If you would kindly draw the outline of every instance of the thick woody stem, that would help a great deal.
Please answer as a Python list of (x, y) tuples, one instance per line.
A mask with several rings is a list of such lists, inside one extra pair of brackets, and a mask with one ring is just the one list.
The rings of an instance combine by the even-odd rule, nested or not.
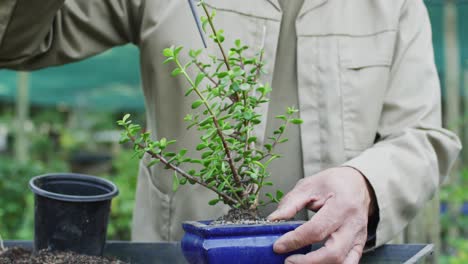
[(236, 169), (232, 158), (231, 153), (227, 144), (227, 142), (221, 129), (218, 122), (219, 122), (216, 117), (216, 116), (213, 115), (212, 117), (218, 134), (222, 142), (228, 161), (228, 163), (233, 174), (234, 179), (236, 183), (236, 184), (240, 185), (241, 183), (241, 179)]

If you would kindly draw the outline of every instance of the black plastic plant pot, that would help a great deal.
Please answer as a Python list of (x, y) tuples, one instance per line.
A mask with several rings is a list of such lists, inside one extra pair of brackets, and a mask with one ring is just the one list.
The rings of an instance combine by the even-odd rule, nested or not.
[(116, 185), (111, 182), (101, 178), (86, 175), (62, 173), (64, 174), (49, 174), (35, 177), (28, 183), (35, 196), (35, 218), (34, 251), (44, 249), (76, 252), (82, 254), (99, 256), (103, 254), (106, 239), (106, 235), (111, 203), (111, 199), (119, 194)]

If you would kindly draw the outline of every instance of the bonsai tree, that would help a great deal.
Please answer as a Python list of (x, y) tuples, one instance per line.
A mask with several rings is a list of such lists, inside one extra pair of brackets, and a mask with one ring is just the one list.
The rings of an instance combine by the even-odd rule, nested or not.
[[(189, 184), (199, 184), (217, 194), (217, 198), (209, 202), (210, 206), (221, 202), (233, 208), (241, 210), (256, 219), (258, 206), (279, 202), (283, 195), (281, 190), (271, 193), (267, 193), (265, 197), (260, 197), (260, 191), (265, 186), (270, 185), (268, 167), (279, 155), (274, 152), (276, 146), (289, 140), (283, 137), (288, 124), (300, 125), (303, 121), (295, 117), (299, 111), (292, 107), (286, 109), (284, 115), (275, 116), (283, 122), (260, 146), (257, 142), (257, 137), (253, 135), (254, 128), (261, 123), (261, 114), (257, 112), (261, 105), (269, 102), (268, 95), (271, 91), (269, 84), (262, 84), (259, 78), (264, 71), (263, 49), (251, 57), (245, 55), (245, 51), (250, 48), (237, 39), (232, 47), (227, 51), (223, 45), (225, 38), (223, 30), (216, 29), (214, 23), (215, 11), (209, 11), (203, 0), (199, 3), (205, 15), (200, 18), (203, 30), (215, 44), (219, 50), (220, 57), (213, 55), (205, 56), (209, 61), (201, 60), (202, 49), (188, 51), (190, 61), (182, 61), (180, 56), (183, 46), (164, 48), (163, 55), (167, 58), (163, 63), (175, 66), (172, 75), (184, 77), (188, 84), (186, 95), (196, 94), (197, 100), (190, 103), (194, 113), (187, 114), (184, 120), (188, 123), (188, 129), (195, 128), (203, 133), (196, 148), (201, 154), (199, 158), (186, 157), (187, 149), (182, 149), (177, 152), (170, 151), (170, 145), (177, 141), (164, 138), (157, 140), (152, 139), (150, 132), (144, 132), (139, 124), (133, 124), (128, 113), (117, 123), (124, 128), (120, 143), (132, 142), (135, 154), (141, 159), (146, 152), (152, 157), (149, 167), (161, 162), (168, 169), (173, 171), (173, 191), (177, 191), (180, 185)], [(197, 76), (190, 76), (188, 72), (189, 67), (196, 67)], [(184, 170), (186, 164), (193, 164), (194, 169)]]

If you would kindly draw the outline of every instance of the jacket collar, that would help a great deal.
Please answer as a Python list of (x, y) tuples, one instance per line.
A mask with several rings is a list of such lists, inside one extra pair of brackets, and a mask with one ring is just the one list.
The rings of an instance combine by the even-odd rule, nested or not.
[(329, 0), (305, 0), (303, 5), (300, 11), (298, 16), (299, 18), (303, 16), (309, 12), (321, 6), (327, 2)]
[[(300, 11), (299, 16), (300, 17), (311, 11), (316, 8), (326, 3), (329, 0), (305, 0), (303, 6)], [(281, 7), (279, 3), (279, 0), (265, 0), (274, 6), (278, 11), (281, 11)]]
[(275, 6), (275, 8), (279, 11), (281, 11), (281, 7), (278, 0), (267, 0), (267, 2), (268, 2), (274, 6)]

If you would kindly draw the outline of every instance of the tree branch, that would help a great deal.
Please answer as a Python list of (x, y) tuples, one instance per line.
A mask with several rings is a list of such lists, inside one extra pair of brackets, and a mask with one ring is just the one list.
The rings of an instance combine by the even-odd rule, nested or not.
[(216, 129), (217, 133), (220, 138), (227, 157), (230, 168), (233, 174), (234, 179), (237, 185), (241, 187), (241, 179), (235, 167), (231, 154), (230, 150), (227, 144), (227, 142), (221, 129), (219, 126), (219, 122), (217, 118), (206, 99), (195, 84), (187, 73), (184, 67), (182, 66), (177, 58), (175, 58), (175, 62), (180, 69), (182, 73), (191, 86), (202, 101), (214, 122)]
[(214, 187), (210, 187), (208, 184), (197, 178), (189, 174), (180, 168), (176, 166), (171, 163), (161, 155), (156, 153), (153, 151), (146, 151), (146, 146), (141, 143), (137, 143), (135, 138), (127, 132), (130, 139), (138, 148), (145, 150), (152, 158), (157, 159), (166, 166), (176, 172), (183, 177), (190, 181), (192, 181), (207, 188), (211, 190), (217, 194), (222, 197), (226, 204), (232, 207), (239, 203), (242, 203), (242, 201), (237, 201), (231, 197), (219, 191)]
[(210, 16), (209, 12), (205, 4), (203, 2), (201, 5), (204, 10), (206, 15), (211, 29), (217, 41), (216, 41), (221, 52), (224, 60), (224, 62), (227, 68), (227, 70), (231, 70), (231, 68), (225, 52), (220, 40), (219, 41), (218, 36), (212, 20)]

